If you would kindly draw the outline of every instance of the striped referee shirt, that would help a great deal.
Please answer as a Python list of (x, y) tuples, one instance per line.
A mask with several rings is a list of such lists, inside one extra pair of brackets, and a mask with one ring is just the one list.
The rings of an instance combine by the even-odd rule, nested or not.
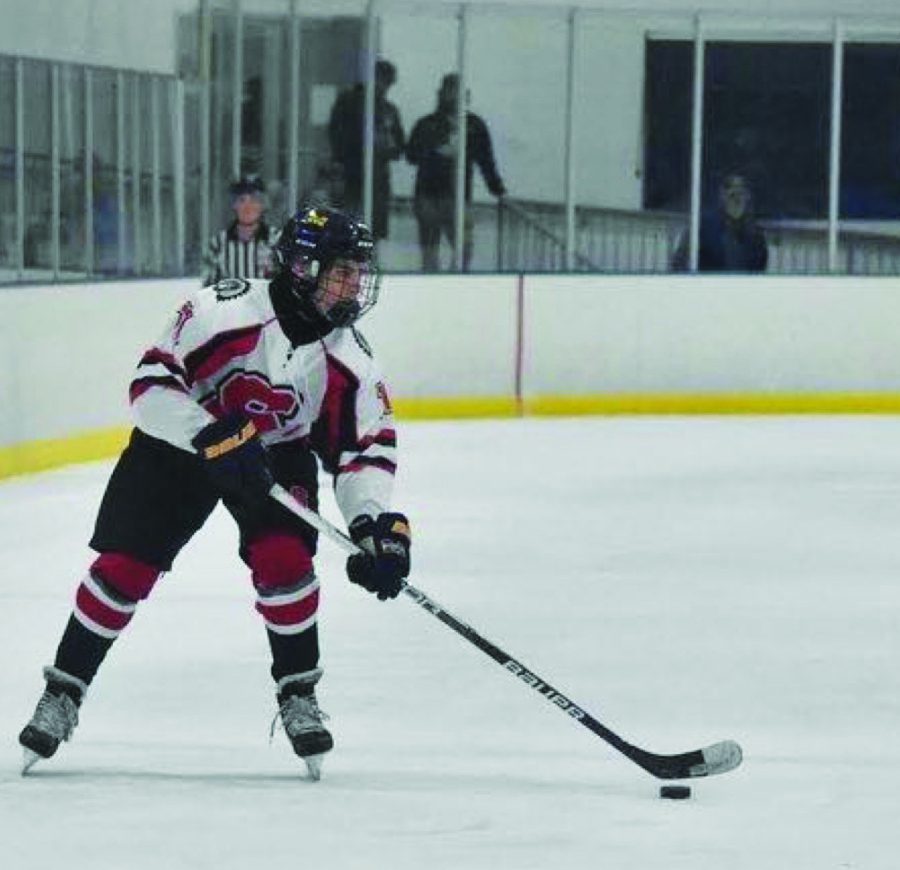
[(271, 273), (271, 250), (278, 238), (279, 232), (261, 221), (255, 234), (249, 241), (241, 241), (238, 235), (237, 221), (233, 221), (228, 228), (218, 232), (209, 241), (203, 260), (203, 286), (209, 286), (224, 278), (231, 277), (252, 279), (269, 277)]

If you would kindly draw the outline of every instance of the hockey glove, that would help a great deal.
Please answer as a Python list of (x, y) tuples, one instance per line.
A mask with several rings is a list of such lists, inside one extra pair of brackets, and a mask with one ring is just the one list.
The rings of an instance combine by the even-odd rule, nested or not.
[(221, 494), (249, 507), (257, 507), (264, 504), (274, 481), (267, 461), (265, 449), (260, 440), (253, 422), (236, 415), (231, 415), (205, 426), (191, 442), (203, 458), (210, 478)]
[(350, 580), (377, 595), (380, 601), (397, 597), (410, 570), (410, 532), (407, 517), (398, 513), (382, 513), (375, 519), (365, 514), (355, 518), (349, 527), (351, 539), (365, 551), (350, 557), (347, 562), (347, 573)]

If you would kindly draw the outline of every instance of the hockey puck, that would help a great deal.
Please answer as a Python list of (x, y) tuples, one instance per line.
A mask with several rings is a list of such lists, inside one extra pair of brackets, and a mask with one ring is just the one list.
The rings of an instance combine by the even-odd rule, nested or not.
[(660, 798), (681, 800), (690, 798), (691, 794), (691, 787), (682, 785), (665, 785), (660, 787), (659, 794)]

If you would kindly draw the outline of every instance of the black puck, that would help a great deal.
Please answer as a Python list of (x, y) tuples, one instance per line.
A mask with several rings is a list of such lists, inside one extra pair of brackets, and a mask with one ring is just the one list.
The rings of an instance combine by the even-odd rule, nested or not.
[(660, 787), (659, 794), (660, 798), (681, 800), (690, 798), (691, 794), (691, 787), (683, 785), (665, 785)]

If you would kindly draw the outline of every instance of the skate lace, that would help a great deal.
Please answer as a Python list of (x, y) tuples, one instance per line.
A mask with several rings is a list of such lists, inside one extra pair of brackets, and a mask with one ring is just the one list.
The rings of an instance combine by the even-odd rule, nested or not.
[(293, 695), (286, 698), (277, 711), (271, 723), (269, 736), (271, 742), (277, 729), (281, 725), (288, 736), (291, 737), (316, 730), (330, 717), (320, 709), (314, 696), (301, 696)]
[(78, 707), (69, 695), (65, 694), (56, 695), (45, 691), (38, 703), (30, 724), (38, 730), (50, 735), (58, 740), (69, 740), (78, 722)]

